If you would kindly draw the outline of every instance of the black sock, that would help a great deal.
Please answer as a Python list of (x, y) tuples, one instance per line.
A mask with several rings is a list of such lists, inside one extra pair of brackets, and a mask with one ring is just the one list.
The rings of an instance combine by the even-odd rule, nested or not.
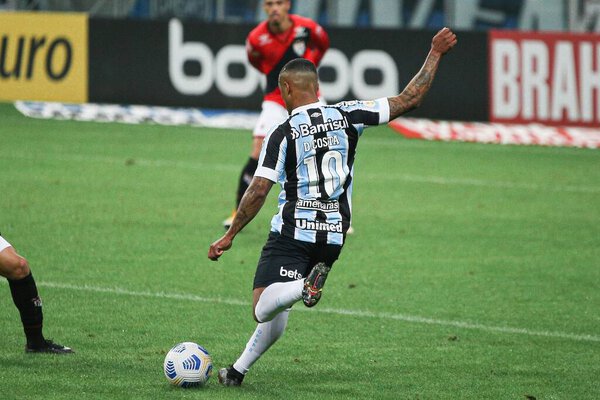
[(242, 382), (245, 376), (245, 375), (236, 370), (233, 366), (234, 365), (231, 365), (228, 370), (227, 373), (228, 378), (237, 380), (240, 382)]
[(258, 164), (258, 160), (250, 157), (247, 162), (243, 169), (239, 179), (238, 189), (236, 203), (236, 207), (239, 206), (240, 201), (249, 185), (257, 168)]
[(8, 280), (13, 300), (20, 314), (28, 345), (34, 347), (42, 345), (44, 341), (42, 330), (43, 315), (42, 312), (42, 303), (37, 290), (35, 282), (31, 273), (26, 277), (19, 280)]

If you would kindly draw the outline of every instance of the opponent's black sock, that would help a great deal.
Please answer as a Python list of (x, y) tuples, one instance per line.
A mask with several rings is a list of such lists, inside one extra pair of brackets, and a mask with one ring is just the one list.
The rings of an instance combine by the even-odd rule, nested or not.
[(236, 203), (236, 209), (239, 204), (246, 190), (251, 182), (258, 165), (258, 160), (250, 157), (247, 162), (243, 169), (239, 179), (238, 189)]
[(31, 273), (26, 277), (19, 280), (8, 280), (12, 296), (14, 303), (19, 311), (27, 341), (28, 347), (40, 347), (44, 342), (44, 338), (42, 332), (43, 319), (42, 306), (42, 302), (39, 296), (35, 282)]

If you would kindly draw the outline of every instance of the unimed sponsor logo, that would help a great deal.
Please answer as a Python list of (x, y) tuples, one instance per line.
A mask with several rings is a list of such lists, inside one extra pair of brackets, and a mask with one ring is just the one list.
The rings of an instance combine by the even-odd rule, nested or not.
[(87, 102), (87, 18), (84, 14), (0, 13), (0, 100), (52, 100), (76, 102)]
[(316, 231), (333, 232), (342, 233), (342, 222), (340, 221), (335, 223), (331, 223), (322, 221), (311, 221), (304, 219), (296, 219), (296, 227), (301, 229), (308, 230)]
[(497, 122), (512, 122), (519, 123), (536, 122), (552, 125), (567, 125), (596, 127), (600, 126), (600, 36), (588, 34), (526, 33), (499, 31), (491, 31), (490, 36), (490, 120)]

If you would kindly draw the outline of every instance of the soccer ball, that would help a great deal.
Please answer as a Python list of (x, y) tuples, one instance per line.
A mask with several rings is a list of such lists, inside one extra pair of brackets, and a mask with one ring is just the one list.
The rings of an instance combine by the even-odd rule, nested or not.
[(176, 345), (167, 353), (164, 362), (164, 373), (169, 382), (174, 385), (187, 388), (189, 387), (204, 386), (212, 374), (212, 360), (210, 354), (201, 346), (192, 342), (184, 342)]

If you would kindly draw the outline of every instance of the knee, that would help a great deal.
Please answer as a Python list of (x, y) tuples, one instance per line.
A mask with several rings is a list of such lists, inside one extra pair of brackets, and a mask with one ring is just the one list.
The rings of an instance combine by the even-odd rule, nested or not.
[(253, 319), (258, 323), (262, 323), (267, 321), (265, 321), (261, 320), (257, 314), (260, 314), (259, 312), (257, 313), (257, 306), (256, 304), (253, 308)]
[(256, 315), (256, 310), (253, 310), (253, 318), (257, 323), (261, 323), (262, 321), (259, 320)]
[(267, 322), (263, 319), (261, 314), (262, 304), (260, 301), (263, 291), (264, 293), (265, 287), (260, 287), (262, 288), (255, 288), (253, 291), (253, 305), (252, 309), (253, 319), (258, 323)]
[(13, 280), (20, 280), (26, 277), (30, 274), (30, 269), (27, 260), (19, 255), (14, 256), (5, 261), (5, 269), (7, 278)]
[(14, 273), (14, 277), (13, 279), (17, 280), (22, 279), (26, 277), (30, 274), (30, 269), (28, 263), (26, 259), (20, 256), (17, 256), (17, 260), (15, 262)]
[(253, 316), (254, 320), (258, 323), (266, 323), (271, 321), (276, 318), (276, 317), (281, 311), (281, 309), (277, 310), (272, 311), (274, 312), (269, 313), (263, 308), (259, 307), (255, 307), (253, 314)]

